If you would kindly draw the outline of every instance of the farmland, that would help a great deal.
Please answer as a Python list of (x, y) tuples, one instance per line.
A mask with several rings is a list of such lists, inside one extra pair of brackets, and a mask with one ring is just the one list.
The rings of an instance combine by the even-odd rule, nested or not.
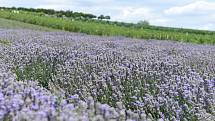
[[(0, 120), (35, 121), (139, 121), (213, 121), (215, 118), (215, 46), (213, 45), (215, 41), (215, 33), (211, 31), (206, 31), (148, 26), (136, 27), (133, 24), (128, 26), (110, 23), (105, 23), (105, 21), (89, 20), (71, 20), (67, 18), (58, 18), (51, 16), (37, 14), (31, 9), (17, 13), (7, 10), (0, 10)], [(93, 16), (89, 14), (82, 14), (86, 16)]]
[(7, 46), (1, 45), (1, 79), (0, 83), (1, 87), (1, 106), (6, 106), (1, 109), (2, 114), (0, 118), (23, 120), (70, 120), (74, 119), (81, 120), (160, 120), (210, 120), (214, 119), (215, 104), (214, 100), (215, 68), (215, 46), (188, 44), (170, 41), (144, 40), (131, 39), (123, 37), (102, 37), (75, 33), (61, 32), (44, 32), (29, 30), (24, 30), (0, 29), (0, 40), (10, 40), (11, 45)]
[(202, 31), (196, 30), (167, 28), (163, 27), (143, 26), (137, 27), (133, 26), (127, 27), (123, 25), (122, 26), (116, 25), (114, 23), (110, 22), (106, 23), (101, 21), (99, 22), (95, 22), (90, 20), (88, 21), (72, 20), (59, 18), (48, 16), (44, 16), (37, 13), (31, 12), (25, 12), (20, 11), (19, 13), (15, 13), (11, 11), (5, 10), (1, 10), (0, 13), (0, 18), (2, 18), (19, 21), (32, 24), (43, 26), (55, 29), (63, 30), (73, 32), (77, 32), (84, 33), (92, 35), (113, 36), (122, 36), (134, 38), (151, 39), (167, 40), (171, 40), (183, 42), (186, 42), (202, 44), (214, 44), (215, 42), (215, 33), (210, 31)]
[(28, 29), (42, 31), (53, 31), (56, 29), (46, 28), (48, 27), (43, 27), (35, 25), (25, 23), (11, 20), (0, 18), (0, 28), (11, 29)]

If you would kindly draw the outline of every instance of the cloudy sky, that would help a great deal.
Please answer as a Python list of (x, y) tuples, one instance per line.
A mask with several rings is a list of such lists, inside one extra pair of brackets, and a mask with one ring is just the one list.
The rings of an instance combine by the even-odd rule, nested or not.
[(215, 0), (0, 0), (0, 6), (5, 6), (9, 7), (13, 6), (20, 7), (46, 8), (60, 10), (70, 10), (91, 13), (98, 15), (102, 14), (111, 16), (112, 20), (122, 21), (129, 22), (137, 22), (140, 20), (147, 20), (153, 25), (168, 26), (177, 27), (190, 28), (210, 30), (215, 30)]

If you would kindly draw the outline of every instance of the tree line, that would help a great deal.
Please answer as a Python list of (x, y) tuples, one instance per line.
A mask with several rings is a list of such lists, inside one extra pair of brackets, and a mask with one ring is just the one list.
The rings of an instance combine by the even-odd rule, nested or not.
[(79, 12), (74, 12), (70, 10), (62, 11), (64, 10), (58, 10), (60, 11), (52, 9), (35, 8), (31, 8), (17, 7), (18, 8), (14, 7), (0, 7), (0, 9), (7, 10), (14, 10), (21, 11), (32, 12), (41, 13), (43, 16), (43, 14), (46, 15), (55, 15), (55, 16), (60, 18), (61, 17), (73, 18), (92, 19), (104, 20), (104, 19), (108, 20), (112, 19), (110, 18), (112, 17), (103, 15), (97, 16), (92, 14)]

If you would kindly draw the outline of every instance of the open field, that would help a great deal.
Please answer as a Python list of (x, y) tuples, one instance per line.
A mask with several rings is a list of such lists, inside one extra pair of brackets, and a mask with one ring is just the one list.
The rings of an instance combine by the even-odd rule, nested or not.
[(11, 29), (28, 29), (42, 31), (56, 31), (55, 29), (44, 27), (36, 25), (25, 23), (17, 21), (10, 20), (6, 19), (0, 18), (0, 28)]
[(115, 121), (132, 120), (138, 121), (153, 120), (189, 120), (194, 121), (198, 120), (207, 121), (212, 121), (215, 117), (215, 46), (183, 43), (172, 41), (147, 40), (132, 39), (121, 37), (103, 37), (76, 33), (62, 32), (43, 32), (27, 30), (0, 29), (0, 40), (7, 40), (11, 42), (8, 46), (0, 44), (0, 91), (0, 104), (5, 108), (0, 109), (1, 113), (0, 118), (4, 119), (31, 120), (82, 120), (87, 121), (96, 120), (107, 121), (111, 120)]
[(152, 39), (165, 40), (171, 40), (183, 42), (186, 42), (202, 44), (215, 44), (215, 32), (203, 31), (192, 30), (184, 29), (174, 29), (162, 27), (152, 27), (154, 26), (135, 28), (137, 27), (130, 26), (132, 27), (120, 26), (114, 25), (114, 23), (110, 24), (106, 24), (103, 22), (83, 21), (79, 21), (67, 19), (53, 17), (47, 16), (41, 16), (35, 13), (24, 12), (16, 13), (11, 12), (6, 10), (1, 10), (0, 13), (0, 18), (4, 18), (23, 22), (38, 25), (56, 29), (68, 31), (73, 32), (77, 32), (84, 33), (92, 35), (113, 36), (122, 36), (134, 38)]

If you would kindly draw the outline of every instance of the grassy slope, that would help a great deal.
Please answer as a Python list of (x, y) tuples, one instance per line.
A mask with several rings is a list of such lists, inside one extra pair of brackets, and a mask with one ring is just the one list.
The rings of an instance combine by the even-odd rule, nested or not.
[(36, 25), (25, 23), (17, 21), (10, 20), (6, 19), (0, 18), (0, 28), (13, 29), (30, 29), (34, 30), (47, 31), (54, 31), (55, 29), (44, 27)]
[(37, 14), (33, 13), (20, 12), (19, 14), (13, 13), (9, 11), (0, 11), (0, 18), (4, 18), (32, 24), (51, 28), (61, 30), (73, 32), (77, 32), (84, 33), (92, 35), (114, 36), (122, 36), (134, 38), (148, 39), (167, 40), (173, 40), (177, 41), (194, 43), (203, 44), (215, 44), (215, 33), (213, 32), (200, 32), (192, 30), (188, 30), (187, 33), (185, 30), (181, 31), (168, 30), (162, 30), (150, 28), (140, 28), (128, 27), (111, 25), (99, 23), (92, 22), (74, 21), (56, 18), (44, 16), (38, 16)]

